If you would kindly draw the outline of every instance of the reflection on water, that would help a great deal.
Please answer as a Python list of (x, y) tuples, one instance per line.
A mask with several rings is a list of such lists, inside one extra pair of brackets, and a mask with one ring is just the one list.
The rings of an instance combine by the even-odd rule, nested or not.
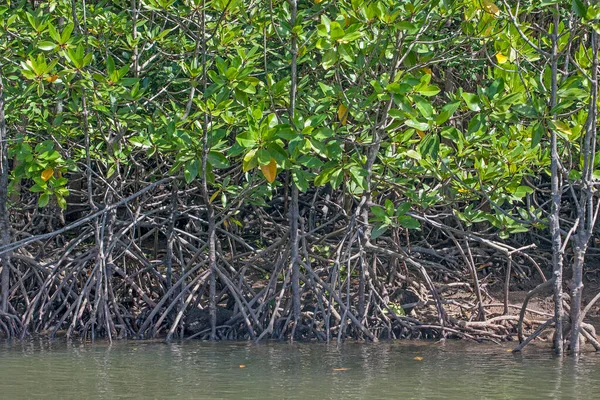
[(271, 343), (266, 344), (189, 342), (170, 344), (155, 342), (133, 342), (81, 344), (36, 342), (0, 344), (0, 399), (54, 398), (67, 399), (161, 399), (168, 398), (197, 399), (402, 399), (560, 399), (573, 398), (596, 399), (600, 390), (600, 355), (586, 353), (576, 362), (569, 358), (555, 358), (548, 349), (528, 347), (523, 354), (511, 354), (503, 347), (451, 342), (446, 344), (393, 342), (374, 344), (345, 343), (340, 349), (334, 345)]

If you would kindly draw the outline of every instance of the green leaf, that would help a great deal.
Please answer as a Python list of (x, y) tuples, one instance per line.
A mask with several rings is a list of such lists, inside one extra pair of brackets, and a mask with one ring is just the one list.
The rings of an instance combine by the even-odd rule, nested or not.
[(332, 50), (327, 51), (323, 57), (321, 64), (324, 69), (327, 70), (333, 66), (337, 61), (337, 53), (335, 50), (331, 49)]
[(43, 207), (44, 207), (49, 203), (50, 197), (48, 193), (44, 193), (39, 197), (38, 202), (38, 207), (42, 208)]
[(460, 95), (465, 101), (467, 106), (471, 111), (475, 111), (476, 112), (481, 111), (481, 108), (479, 102), (479, 97), (475, 94), (464, 92)]
[(502, 78), (498, 78), (487, 88), (486, 92), (489, 99), (493, 99), (497, 94), (501, 93), (504, 89), (504, 81)]
[(575, 13), (581, 18), (585, 18), (587, 13), (587, 8), (582, 0), (572, 0), (572, 6)]
[(377, 218), (380, 220), (384, 220), (388, 219), (388, 217), (384, 209), (380, 206), (373, 206), (369, 208), (371, 209), (371, 211), (375, 216)]
[(413, 217), (404, 215), (398, 218), (398, 221), (401, 226), (408, 229), (416, 229), (420, 228), (420, 224), (419, 221), (414, 218)]
[(385, 203), (386, 214), (390, 216), (394, 214), (394, 206), (393, 202), (389, 199), (387, 199), (386, 198)]
[(371, 234), (371, 239), (375, 240), (376, 239), (381, 236), (387, 231), (388, 227), (387, 225), (383, 224), (378, 224), (372, 229)]
[(538, 122), (533, 126), (532, 131), (532, 135), (531, 148), (534, 148), (540, 143), (546, 132), (544, 126), (541, 122)]
[(399, 217), (402, 216), (407, 212), (409, 211), (411, 207), (411, 203), (405, 202), (398, 205), (395, 215)]
[(225, 168), (229, 167), (229, 162), (225, 156), (220, 152), (216, 151), (210, 151), (208, 155), (208, 161), (213, 167), (218, 168)]
[(406, 156), (416, 160), (421, 160), (422, 158), (421, 154), (420, 154), (416, 151), (414, 149), (410, 149), (406, 151)]
[(311, 155), (304, 155), (298, 159), (298, 163), (308, 168), (318, 168), (322, 166), (323, 162), (316, 157), (315, 157)]
[(243, 172), (246, 172), (252, 169), (257, 166), (257, 159), (255, 156), (257, 152), (257, 149), (252, 149), (244, 156), (243, 163)]
[(430, 85), (417, 89), (417, 92), (422, 95), (425, 96), (429, 97), (437, 95), (440, 91), (439, 87), (433, 85)]
[(306, 171), (302, 171), (302, 170), (297, 169), (292, 171), (292, 174), (293, 180), (296, 185), (301, 192), (305, 192), (307, 191), (309, 186), (308, 177), (310, 176)]
[(530, 104), (517, 104), (513, 106), (512, 106), (511, 110), (515, 111), (517, 113), (529, 118), (537, 118), (538, 114), (534, 106)]
[(451, 118), (454, 113), (460, 106), (460, 102), (459, 101), (455, 101), (445, 105), (442, 109), (439, 115), (437, 116), (435, 121), (437, 125), (441, 125), (443, 124)]
[(271, 156), (269, 152), (267, 150), (263, 149), (259, 149), (257, 152), (257, 158), (259, 165), (265, 165), (269, 164), (271, 160)]
[(184, 176), (186, 183), (190, 183), (197, 177), (199, 168), (199, 161), (197, 160), (192, 160), (186, 164), (184, 171)]
[(532, 194), (534, 191), (531, 187), (527, 186), (519, 186), (512, 194), (515, 198), (519, 198), (520, 199), (524, 197), (528, 194)]
[(52, 42), (46, 41), (40, 41), (38, 44), (38, 48), (42, 50), (47, 51), (53, 50), (56, 48), (56, 44)]
[(424, 98), (420, 96), (416, 95), (413, 96), (413, 101), (414, 101), (417, 108), (423, 117), (427, 119), (431, 118), (433, 114), (433, 107), (432, 107), (430, 102)]
[(67, 203), (65, 198), (61, 195), (57, 193), (55, 193), (55, 197), (60, 208), (64, 210), (67, 208)]
[(239, 145), (245, 148), (249, 148), (253, 147), (256, 143), (256, 139), (252, 132), (247, 131), (243, 133), (236, 136), (236, 140)]
[(439, 138), (437, 134), (430, 134), (426, 136), (421, 142), (419, 148), (420, 152), (423, 157), (428, 156), (435, 160), (437, 159), (439, 148)]
[(425, 131), (429, 130), (429, 124), (425, 122), (421, 122), (416, 120), (410, 119), (405, 121), (405, 124), (410, 127), (423, 131)]

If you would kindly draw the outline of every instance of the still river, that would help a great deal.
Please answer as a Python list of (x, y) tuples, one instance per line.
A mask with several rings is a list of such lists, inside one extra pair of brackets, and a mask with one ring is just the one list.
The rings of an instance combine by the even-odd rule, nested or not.
[(273, 343), (264, 344), (187, 342), (166, 344), (159, 342), (77, 343), (37, 341), (27, 342), (0, 342), (0, 399), (303, 399), (307, 400), (336, 399), (600, 399), (600, 354), (586, 353), (577, 360), (555, 357), (548, 348), (527, 347), (522, 354), (507, 353), (508, 347), (451, 342), (445, 344), (405, 342), (386, 342), (375, 344), (346, 343), (339, 348), (334, 345)]

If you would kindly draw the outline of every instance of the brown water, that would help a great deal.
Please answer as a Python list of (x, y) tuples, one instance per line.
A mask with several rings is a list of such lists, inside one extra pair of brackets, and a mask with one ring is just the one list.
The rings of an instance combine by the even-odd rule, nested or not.
[(374, 344), (347, 343), (337, 349), (336, 345), (271, 343), (264, 344), (191, 342), (168, 344), (157, 342), (131, 342), (82, 344), (35, 342), (26, 343), (0, 343), (0, 399), (309, 399), (548, 399), (600, 399), (600, 356), (593, 353), (585, 354), (578, 360), (555, 358), (548, 349), (529, 347), (521, 354), (508, 353), (506, 347), (451, 342), (444, 345), (431, 343), (393, 342)]

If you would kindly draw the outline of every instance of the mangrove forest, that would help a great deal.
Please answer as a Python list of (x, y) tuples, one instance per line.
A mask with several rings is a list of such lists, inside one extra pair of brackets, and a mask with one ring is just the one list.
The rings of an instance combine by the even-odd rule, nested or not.
[(597, 148), (600, 2), (590, 0), (4, 0), (0, 6), (0, 333), (3, 337), (62, 336), (86, 340), (135, 338), (341, 342), (345, 340), (424, 339), (499, 342), (512, 341), (517, 352), (533, 340), (548, 342), (557, 354), (600, 349), (595, 327), (600, 327), (600, 231), (596, 224), (600, 207), (600, 154)]

